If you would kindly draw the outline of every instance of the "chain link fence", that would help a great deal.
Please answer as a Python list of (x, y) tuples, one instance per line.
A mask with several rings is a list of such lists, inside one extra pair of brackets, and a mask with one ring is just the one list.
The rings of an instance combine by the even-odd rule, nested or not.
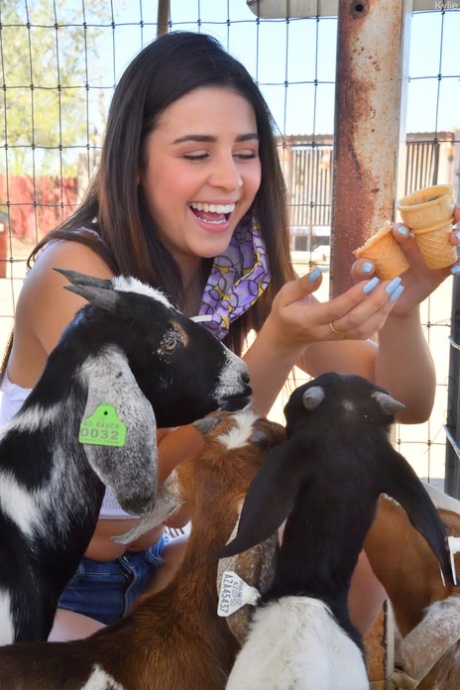
[[(114, 88), (127, 63), (143, 46), (165, 30), (186, 30), (211, 33), (233, 54), (244, 63), (258, 83), (277, 121), (279, 149), (289, 191), (293, 258), (299, 272), (308, 271), (313, 261), (318, 263), (325, 274), (320, 298), (327, 298), (331, 216), (331, 193), (337, 27), (336, 16), (272, 17), (268, 11), (275, 1), (215, 0), (126, 1), (120, 0), (0, 0), (0, 49), (2, 92), (0, 105), (0, 348), (6, 343), (13, 322), (15, 307), (26, 270), (26, 259), (36, 241), (76, 207), (97, 165), (108, 109)], [(460, 33), (460, 13), (443, 2), (438, 8), (433, 0), (412, 18), (407, 113), (407, 161), (403, 186), (406, 192), (437, 182), (457, 182), (459, 166), (460, 80), (457, 44)], [(449, 376), (457, 386), (457, 373), (448, 370), (452, 300), (449, 280), (423, 306), (424, 329), (436, 362), (438, 391), (432, 417), (425, 425), (397, 426), (396, 443), (421, 476), (443, 485), (445, 470), (445, 425), (447, 416)], [(289, 384), (272, 410), (279, 417), (290, 389)], [(304, 2), (319, 8), (322, 3)]]

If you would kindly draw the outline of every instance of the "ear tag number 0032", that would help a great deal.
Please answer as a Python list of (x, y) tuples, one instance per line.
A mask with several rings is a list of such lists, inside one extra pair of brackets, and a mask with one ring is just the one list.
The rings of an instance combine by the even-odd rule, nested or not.
[(79, 439), (79, 443), (86, 444), (119, 447), (124, 446), (126, 435), (126, 426), (119, 418), (114, 407), (106, 402), (98, 406), (94, 413), (80, 424)]

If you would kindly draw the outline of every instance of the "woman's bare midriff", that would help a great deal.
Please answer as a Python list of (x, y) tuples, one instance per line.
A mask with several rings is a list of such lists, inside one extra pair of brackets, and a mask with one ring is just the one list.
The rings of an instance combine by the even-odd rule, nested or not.
[(124, 545), (118, 544), (112, 541), (112, 537), (123, 534), (136, 525), (137, 519), (125, 519), (121, 520), (99, 519), (92, 539), (85, 554), (86, 557), (97, 561), (110, 561), (118, 558), (128, 551), (141, 551), (147, 549), (158, 541), (161, 537), (165, 529), (163, 525), (159, 525), (145, 534), (140, 538), (130, 544), (128, 548)]

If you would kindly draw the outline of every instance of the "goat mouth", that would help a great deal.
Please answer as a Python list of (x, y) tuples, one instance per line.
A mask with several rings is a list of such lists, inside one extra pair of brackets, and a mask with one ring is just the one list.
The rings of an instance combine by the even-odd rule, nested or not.
[(221, 405), (219, 409), (227, 411), (236, 411), (242, 409), (248, 405), (251, 401), (252, 390), (250, 388), (247, 394), (236, 395), (226, 398), (224, 402)]

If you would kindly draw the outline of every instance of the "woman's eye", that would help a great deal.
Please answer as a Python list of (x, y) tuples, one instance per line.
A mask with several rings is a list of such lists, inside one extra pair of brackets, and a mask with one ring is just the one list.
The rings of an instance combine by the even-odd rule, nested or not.
[(254, 159), (258, 157), (258, 153), (253, 151), (249, 152), (245, 152), (239, 153), (234, 154), (234, 157), (240, 160), (250, 160)]
[(186, 160), (195, 161), (205, 160), (208, 156), (208, 154), (206, 153), (202, 153), (200, 154), (186, 154), (183, 156)]

